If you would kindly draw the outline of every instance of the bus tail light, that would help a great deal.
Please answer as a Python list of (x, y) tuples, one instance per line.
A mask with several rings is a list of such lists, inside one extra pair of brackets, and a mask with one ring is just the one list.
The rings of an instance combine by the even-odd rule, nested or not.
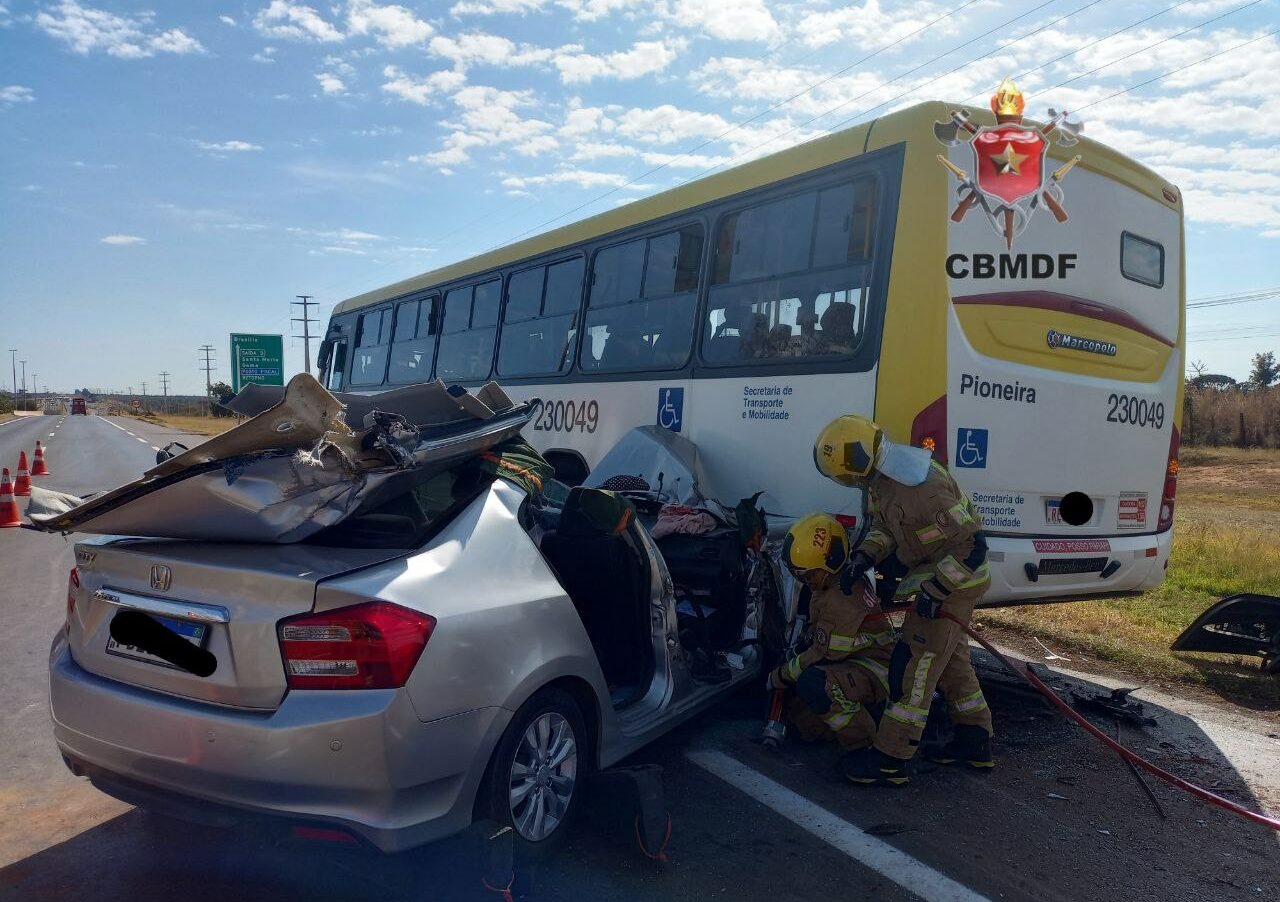
[(1178, 458), (1180, 439), (1179, 430), (1175, 426), (1171, 432), (1170, 448), (1164, 475), (1163, 488), (1158, 520), (1157, 531), (1162, 532), (1171, 528), (1173, 521), (1179, 464)]
[(404, 685), (428, 642), (436, 624), (436, 618), (386, 602), (375, 601), (317, 614), (307, 614), (280, 621), (278, 631), (287, 683), (290, 689), (372, 689), (397, 688)]
[(946, 465), (947, 460), (947, 399), (945, 394), (924, 408), (914, 419), (911, 432), (911, 445), (929, 450), (933, 455), (934, 459)]

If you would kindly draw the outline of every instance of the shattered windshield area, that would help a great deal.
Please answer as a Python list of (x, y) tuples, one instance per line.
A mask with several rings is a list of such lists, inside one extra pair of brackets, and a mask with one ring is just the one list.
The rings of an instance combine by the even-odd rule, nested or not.
[(386, 500), (377, 503), (318, 533), (306, 540), (309, 544), (349, 548), (409, 549), (421, 546), (478, 496), (493, 481), (494, 476), (477, 467), (464, 465), (434, 473)]

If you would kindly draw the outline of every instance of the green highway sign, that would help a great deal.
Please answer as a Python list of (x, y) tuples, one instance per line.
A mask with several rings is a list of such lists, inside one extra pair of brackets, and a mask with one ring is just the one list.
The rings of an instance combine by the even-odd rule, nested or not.
[(237, 393), (246, 385), (254, 384), (282, 386), (284, 382), (283, 375), (283, 335), (243, 334), (232, 333), (230, 337), (232, 373), (232, 390)]

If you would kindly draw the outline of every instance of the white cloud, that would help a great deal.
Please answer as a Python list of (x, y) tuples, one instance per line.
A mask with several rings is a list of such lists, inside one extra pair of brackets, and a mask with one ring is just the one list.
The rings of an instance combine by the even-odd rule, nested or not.
[(945, 12), (949, 7), (940, 3), (926, 2), (913, 2), (902, 5), (895, 4), (891, 12), (882, 11), (880, 0), (865, 0), (861, 5), (846, 5), (834, 10), (810, 13), (799, 21), (796, 29), (804, 43), (812, 47), (821, 47), (836, 43), (858, 47), (879, 47), (906, 40), (916, 31), (931, 36), (951, 30), (945, 21), (924, 31), (922, 26)]
[(178, 27), (157, 33), (152, 26), (154, 14), (146, 11), (135, 17), (119, 16), (104, 10), (83, 6), (73, 0), (63, 0), (57, 6), (40, 12), (34, 18), (35, 25), (50, 36), (67, 44), (73, 52), (83, 55), (99, 50), (120, 59), (138, 59), (154, 56), (157, 52), (179, 54), (201, 53), (204, 49), (200, 42)]
[(111, 234), (100, 239), (100, 243), (116, 246), (125, 246), (147, 244), (147, 239), (139, 236), (122, 234)]
[(617, 10), (626, 8), (632, 4), (632, 0), (557, 0), (557, 5), (570, 11), (576, 19), (587, 21), (593, 21), (604, 17)]
[(470, 33), (450, 37), (441, 35), (432, 38), (428, 48), (432, 54), (450, 60), (457, 66), (464, 69), (474, 64), (485, 64), (503, 67), (535, 64), (548, 61), (552, 56), (551, 50), (526, 44), (518, 45), (507, 38), (497, 35), (481, 33)]
[(339, 241), (354, 242), (383, 241), (385, 237), (369, 232), (347, 228), (343, 228), (335, 231), (323, 231), (315, 233), (322, 238)]
[(452, 7), (450, 11), (453, 16), (472, 15), (489, 15), (509, 13), (523, 14), (543, 8), (546, 4), (546, 0), (461, 0)]
[(312, 255), (318, 255), (326, 253), (334, 253), (354, 255), (365, 256), (367, 252), (362, 249), (344, 246), (324, 246), (318, 251), (313, 249), (308, 253)]
[(22, 186), (19, 190), (26, 192), (37, 192), (42, 190), (42, 186), (37, 184), (27, 184)]
[(552, 60), (565, 84), (585, 83), (597, 78), (613, 78), (628, 80), (663, 71), (676, 59), (686, 44), (680, 40), (638, 42), (629, 50), (597, 55), (585, 53), (580, 45), (569, 45), (557, 51)]
[(0, 86), (0, 106), (20, 103), (33, 102), (36, 98), (31, 88), (18, 85), (10, 85), (8, 86)]
[(655, 12), (672, 25), (701, 33), (720, 40), (767, 41), (779, 35), (780, 26), (762, 0), (735, 0), (731, 10), (727, 9), (723, 0), (664, 0), (656, 5)]
[(260, 51), (254, 54), (251, 58), (252, 61), (263, 64), (272, 64), (276, 62), (274, 55), (276, 52), (276, 48), (271, 46), (266, 46)]
[(289, 0), (271, 0), (270, 4), (258, 12), (254, 19), (254, 26), (261, 33), (270, 37), (297, 40), (313, 40), (325, 42), (340, 41), (343, 37), (342, 33), (310, 6), (294, 3)]
[(236, 27), (237, 23), (235, 19), (229, 16), (221, 15), (219, 19), (222, 23), (230, 27)]
[(368, 128), (353, 131), (352, 134), (362, 137), (377, 137), (394, 136), (402, 134), (403, 130), (400, 126), (376, 126)]
[(692, 138), (714, 137), (728, 130), (731, 124), (718, 114), (701, 112), (677, 108), (669, 103), (653, 108), (631, 108), (617, 117), (617, 132), (623, 136), (647, 143), (667, 144)]
[(536, 98), (531, 91), (507, 91), (488, 86), (468, 86), (460, 89), (451, 98), (459, 113), (458, 120), (443, 123), (454, 130), (444, 139), (442, 150), (409, 157), (410, 161), (436, 166), (450, 167), (468, 161), (473, 149), (486, 146), (505, 146), (518, 155), (533, 157), (555, 150), (559, 145), (552, 124), (540, 119), (523, 117), (517, 110), (538, 104)]
[(424, 78), (417, 78), (402, 71), (394, 66), (389, 65), (384, 68), (383, 75), (389, 80), (382, 85), (382, 90), (403, 100), (422, 105), (426, 105), (438, 96), (460, 87), (465, 81), (465, 75), (454, 70), (440, 70), (433, 72)]
[(372, 35), (381, 44), (387, 47), (398, 48), (422, 43), (434, 33), (434, 28), (427, 22), (414, 15), (410, 10), (398, 5), (379, 6), (368, 0), (350, 0), (347, 14), (348, 20), (348, 33), (352, 35)]
[(331, 73), (320, 73), (315, 76), (322, 90), (325, 95), (334, 96), (341, 95), (346, 93), (346, 85), (338, 76)]
[(508, 176), (502, 180), (502, 185), (507, 188), (517, 190), (554, 184), (572, 184), (582, 188), (605, 187), (620, 187), (626, 184), (628, 180), (626, 176), (619, 174), (580, 169), (563, 168), (546, 174), (531, 176)]
[(193, 142), (201, 149), (213, 153), (232, 153), (262, 151), (262, 146), (239, 140), (231, 140), (220, 142), (197, 141)]

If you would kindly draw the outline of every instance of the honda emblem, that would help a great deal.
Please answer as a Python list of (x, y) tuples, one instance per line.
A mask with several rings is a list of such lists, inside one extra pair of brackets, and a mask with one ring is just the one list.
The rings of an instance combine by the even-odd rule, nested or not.
[(170, 588), (172, 574), (170, 568), (164, 565), (155, 564), (151, 566), (150, 579), (150, 583), (152, 588), (157, 591), (166, 591)]

